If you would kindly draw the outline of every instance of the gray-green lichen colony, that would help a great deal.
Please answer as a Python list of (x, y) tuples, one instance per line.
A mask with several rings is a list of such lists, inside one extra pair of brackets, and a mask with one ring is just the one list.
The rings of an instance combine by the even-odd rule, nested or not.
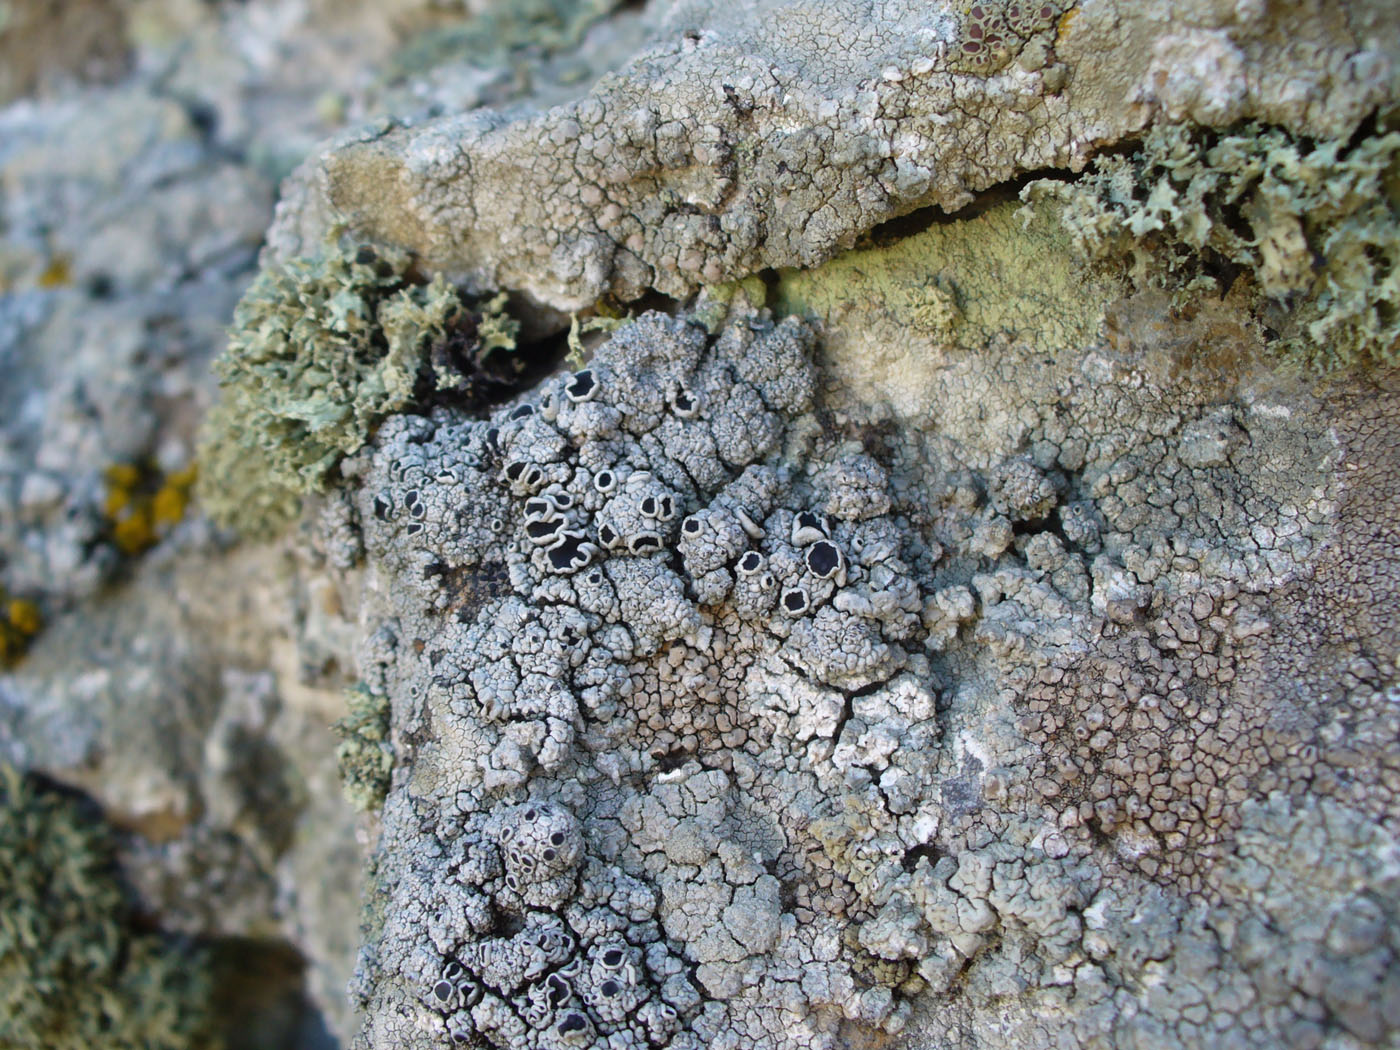
[(349, 713), (332, 727), (341, 740), (337, 747), (336, 756), (346, 798), (360, 811), (376, 810), (381, 807), (388, 790), (393, 763), (393, 752), (389, 743), (390, 727), (389, 703), (387, 697), (375, 694), (361, 685), (355, 685), (345, 692)]
[(32, 783), (10, 765), (0, 763), (0, 1045), (10, 1050), (179, 1050), (217, 1046), (210, 1033), (211, 977), (204, 958), (141, 930), (116, 874), (114, 848), (109, 834), (71, 798)]
[(1205, 275), (1205, 268), (1223, 261), (1251, 272), (1261, 296), (1274, 304), (1273, 323), (1287, 327), (1282, 337), (1286, 352), (1324, 368), (1400, 364), (1400, 133), (1362, 135), (1355, 143), (1340, 138), (1310, 144), (1280, 129), (1252, 125), (1237, 133), (1215, 133), (1193, 126), (1159, 125), (1150, 129), (1137, 152), (1096, 159), (1092, 174), (1073, 182), (1036, 180), (1021, 194), (1030, 201), (1063, 201), (1062, 219), (1081, 254), (1103, 265), (1125, 260), (1140, 283), (1168, 281), (1200, 291), (1224, 292), (1220, 280)]
[(321, 255), (262, 270), (236, 309), (229, 346), (216, 365), (224, 395), (206, 425), (200, 453), (207, 481), (200, 490), (209, 514), (249, 535), (268, 535), (291, 519), (302, 495), (324, 491), (342, 457), (359, 449), (380, 420), (411, 403), (423, 372), (430, 371), (435, 390), (450, 389), (464, 380), (447, 363), (428, 359), (430, 344), (444, 340), (453, 328), (467, 322), (475, 353), (513, 348), (514, 324), (500, 314), (503, 301), (492, 301), (480, 326), (441, 274), (429, 282), (413, 279), (409, 256), (389, 249), (342, 247), (332, 241)]

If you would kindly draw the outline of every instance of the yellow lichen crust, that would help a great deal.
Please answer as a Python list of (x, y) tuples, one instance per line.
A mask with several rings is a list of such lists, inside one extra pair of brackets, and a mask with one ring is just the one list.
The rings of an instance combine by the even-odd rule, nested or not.
[(1077, 181), (1038, 180), (1021, 193), (1031, 203), (1053, 200), (1063, 203), (1062, 218), (1079, 254), (1100, 267), (1125, 267), (1136, 283), (1195, 290), (1220, 284), (1217, 275), (1242, 266), (1257, 282), (1262, 320), (1280, 334), (1280, 350), (1321, 370), (1367, 363), (1396, 365), (1400, 358), (1400, 133), (1375, 134), (1353, 142), (1336, 139), (1313, 143), (1276, 128), (1249, 125), (1237, 133), (1218, 134), (1195, 126), (1154, 126), (1133, 155), (1098, 158), (1091, 173)]
[(1049, 217), (1038, 217), (1022, 228), (1013, 205), (1007, 203), (969, 220), (934, 224), (893, 244), (849, 252), (811, 271), (780, 270), (775, 308), (836, 323), (853, 306), (865, 311), (871, 303), (881, 303), (891, 322), (941, 344), (978, 348), (994, 335), (1005, 333), (1044, 346), (1073, 346), (1091, 337), (1102, 315), (1102, 298), (1086, 292), (1082, 279), (1062, 265), (1071, 240)]
[(148, 464), (113, 464), (105, 471), (106, 491), (102, 509), (114, 544), (123, 555), (133, 557), (147, 551), (184, 518), (198, 471), (193, 463), (167, 474)]
[[(359, 449), (381, 418), (410, 404), (417, 388), (448, 390), (462, 385), (457, 367), (492, 350), (512, 348), (514, 332), (498, 301), (487, 306), (484, 328), (465, 308), (455, 289), (439, 275), (429, 282), (414, 277), (409, 256), (386, 249), (332, 247), (317, 258), (305, 258), (261, 272), (237, 307), (228, 348), (217, 364), (224, 395), (204, 429), (201, 455), (206, 467), (200, 488), (202, 504), (215, 519), (251, 536), (269, 535), (292, 517), (303, 494), (325, 490), (342, 457)], [(443, 352), (429, 363), (430, 346)]]
[(113, 849), (107, 835), (71, 799), (54, 791), (42, 790), (12, 766), (0, 765), (0, 976), (0, 1046), (12, 1050), (114, 1050), (136, 1046), (153, 1050), (196, 1050), (217, 1045), (209, 1033), (209, 976), (204, 960), (135, 927), (122, 888), (115, 877)]
[(32, 639), (42, 629), (42, 619), (38, 605), (31, 600), (7, 595), (0, 585), (0, 668), (8, 668), (17, 663), (27, 650)]
[(984, 352), (991, 341), (1007, 339), (1046, 349), (1077, 347), (1094, 338), (1113, 290), (1108, 282), (1064, 263), (1072, 248), (1070, 236), (1048, 210), (1023, 227), (1013, 203), (1005, 203), (974, 217), (952, 222), (938, 222), (894, 242), (848, 252), (813, 270), (781, 270), (774, 286), (773, 305), (778, 312), (796, 313), (818, 321), (824, 326), (823, 363), (832, 382), (866, 400), (888, 402), (901, 416), (914, 417), (941, 400), (935, 389), (946, 371), (969, 352)]

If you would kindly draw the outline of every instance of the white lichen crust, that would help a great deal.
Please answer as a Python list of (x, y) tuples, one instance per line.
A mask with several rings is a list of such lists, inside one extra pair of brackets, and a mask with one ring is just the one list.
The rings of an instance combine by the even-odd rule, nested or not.
[[(952, 440), (963, 407), (950, 401), (941, 433), (888, 435), (819, 395), (809, 328), (740, 308), (711, 335), (687, 318), (650, 313), (618, 329), (581, 371), (550, 378), (526, 399), (478, 422), (446, 409), (391, 419), (350, 466), (374, 596), (360, 674), (393, 699), (395, 782), (385, 807), (372, 925), (358, 979), (367, 1047), (496, 1046), (833, 1048), (896, 1037), (910, 1047), (977, 1045), (1007, 1031), (1010, 1046), (1210, 1046), (1225, 1031), (1238, 1047), (1385, 1045), (1400, 1029), (1392, 1007), (1400, 876), (1396, 839), (1395, 667), (1378, 653), (1385, 626), (1311, 608), (1400, 593), (1400, 578), (1365, 522), (1392, 519), (1397, 485), (1359, 408), (1316, 422), (1268, 400), (1222, 403), (1209, 385), (1147, 373), (1093, 350), (1027, 404), (1012, 447), (999, 452)], [(1035, 392), (1034, 371), (1007, 369)]]
[[(853, 793), (883, 815), (894, 854), (921, 846), (935, 826), (917, 794), (939, 732), (920, 639), (923, 596), (910, 568), (920, 546), (893, 516), (885, 471), (856, 445), (823, 438), (813, 416), (812, 333), (800, 323), (750, 315), (713, 338), (691, 321), (651, 312), (618, 331), (582, 371), (556, 378), (487, 422), (450, 415), (392, 418), (356, 463), (365, 548), (395, 610), (363, 655), (368, 681), (407, 680), (394, 715), (414, 763), (387, 803), (381, 883), (383, 927), (361, 959), (369, 1045), (610, 1046), (821, 1045), (849, 1018), (897, 1030), (907, 1010), (887, 986), (863, 994), (845, 900), (812, 869), (810, 820), (825, 800)], [(795, 1024), (779, 1005), (805, 1003)]]

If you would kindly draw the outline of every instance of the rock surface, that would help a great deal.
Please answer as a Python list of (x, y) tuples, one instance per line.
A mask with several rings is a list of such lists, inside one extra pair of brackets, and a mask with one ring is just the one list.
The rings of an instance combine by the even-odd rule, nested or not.
[(482, 110), (366, 129), (311, 160), (299, 173), (269, 237), (273, 250), (285, 257), (313, 248), (328, 216), (343, 214), (369, 235), (413, 248), (433, 266), (520, 290), (552, 305), (579, 308), (609, 294), (630, 302), (651, 289), (682, 299), (700, 287), (770, 268), (820, 264), (876, 225), (933, 204), (953, 213), (986, 189), (1038, 169), (1080, 169), (1093, 152), (1132, 137), (1153, 119), (1192, 120), (1217, 127), (1256, 118), (1308, 136), (1345, 137), (1400, 85), (1400, 64), (1389, 3), (1347, 5), (1346, 14), (1312, 5), (1272, 8), (1262, 3), (1091, 0), (1080, 4), (855, 4), (807, 0), (767, 0), (738, 7), (704, 0), (648, 5), (649, 45), (575, 101), (547, 109)]
[[(101, 49), (20, 3), (26, 39), (66, 45), (1, 84), (0, 213), (0, 597), (31, 602), (47, 622), (0, 678), (0, 759), (91, 795), (123, 836), (122, 873), (154, 924), (290, 962), (291, 1006), (265, 989), (236, 1045), (501, 1048), (1388, 1047), (1400, 1040), (1400, 387), (1393, 334), (1400, 38), (1391, 6), (1089, 0), (1073, 5), (661, 1), (636, 5), (258, 2), (207, 6), (153, 2), (92, 7), (120, 30)], [(502, 291), (521, 322), (522, 389), (494, 411), (406, 388), (415, 360), (449, 361), (443, 326), (395, 352), (403, 390), (317, 469), (318, 494), (279, 542), (237, 544), (187, 504), (197, 428), (217, 393), (209, 368), (266, 232), (265, 269), (323, 252), (328, 236), (410, 252), (423, 282), (443, 270), (468, 300)], [(1342, 299), (1371, 311), (1345, 354), (1284, 355), (1310, 308)], [(1326, 202), (1348, 221), (1345, 246), (1318, 203), (1334, 168), (1368, 189), (1365, 203)], [(280, 339), (310, 390), (335, 354)], [(331, 293), (304, 306), (312, 330), (356, 307)], [(389, 345), (371, 317), (353, 352)]]

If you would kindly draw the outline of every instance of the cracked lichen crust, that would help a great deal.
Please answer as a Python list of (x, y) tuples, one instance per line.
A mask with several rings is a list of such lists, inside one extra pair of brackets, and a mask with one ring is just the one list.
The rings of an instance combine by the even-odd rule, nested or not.
[(1219, 292), (1219, 280), (1205, 275), (1232, 265), (1250, 270), (1261, 296), (1271, 301), (1264, 320), (1282, 330), (1284, 350), (1329, 368), (1364, 363), (1391, 367), (1400, 362), (1400, 133), (1370, 134), (1353, 143), (1339, 138), (1311, 144), (1279, 129), (1252, 125), (1237, 133), (1215, 134), (1195, 126), (1156, 126), (1133, 154), (1096, 159), (1091, 173), (1073, 182), (1037, 180), (1021, 193), (1030, 202), (1054, 200), (1062, 203), (1062, 220), (1081, 255), (1101, 265), (1116, 266), (1127, 260), (1134, 280)]
[(1160, 114), (1219, 126), (1256, 117), (1311, 135), (1346, 135), (1392, 91), (1400, 64), (1384, 3), (1349, 5), (1344, 16), (1292, 5), (1236, 4), (1219, 0), (1068, 3), (883, 3), (877, 13), (850, 3), (777, 0), (741, 5), (683, 0), (650, 6), (651, 44), (622, 69), (601, 78), (584, 97), (545, 111), (471, 111), (398, 127), (385, 123), (350, 134), (295, 176), (269, 239), (283, 258), (303, 252), (332, 214), (345, 214), (365, 235), (410, 247), (436, 268), (474, 273), (488, 285), (519, 289), (560, 308), (580, 308), (608, 294), (630, 301), (653, 289), (681, 298), (698, 287), (781, 266), (808, 267), (827, 259), (877, 224), (925, 206), (959, 209), (978, 191), (1040, 168), (1079, 168), (1097, 147), (1130, 137)]
[[(890, 849), (918, 848), (934, 827), (916, 791), (940, 731), (920, 647), (922, 596), (912, 566), (926, 551), (896, 523), (886, 472), (858, 446), (823, 435), (812, 413), (811, 332), (799, 322), (750, 315), (712, 336), (692, 321), (651, 312), (619, 329), (582, 370), (550, 381), (530, 400), (477, 423), (447, 413), (390, 419), (356, 463), (367, 556), (391, 584), (397, 616), (375, 635), (361, 668), (396, 697), (395, 730), (416, 755), (387, 801), (379, 894), (384, 926), (361, 960), (369, 1046), (445, 1045), (453, 1036), (493, 1047), (823, 1045), (849, 1018), (894, 1032), (907, 1014), (889, 979), (862, 992), (865, 950), (850, 937), (838, 887), (807, 885), (812, 814), (850, 792), (881, 817)], [(798, 1022), (783, 1020), (780, 1003), (807, 1002)], [(404, 694), (404, 678), (421, 659), (425, 678)]]

